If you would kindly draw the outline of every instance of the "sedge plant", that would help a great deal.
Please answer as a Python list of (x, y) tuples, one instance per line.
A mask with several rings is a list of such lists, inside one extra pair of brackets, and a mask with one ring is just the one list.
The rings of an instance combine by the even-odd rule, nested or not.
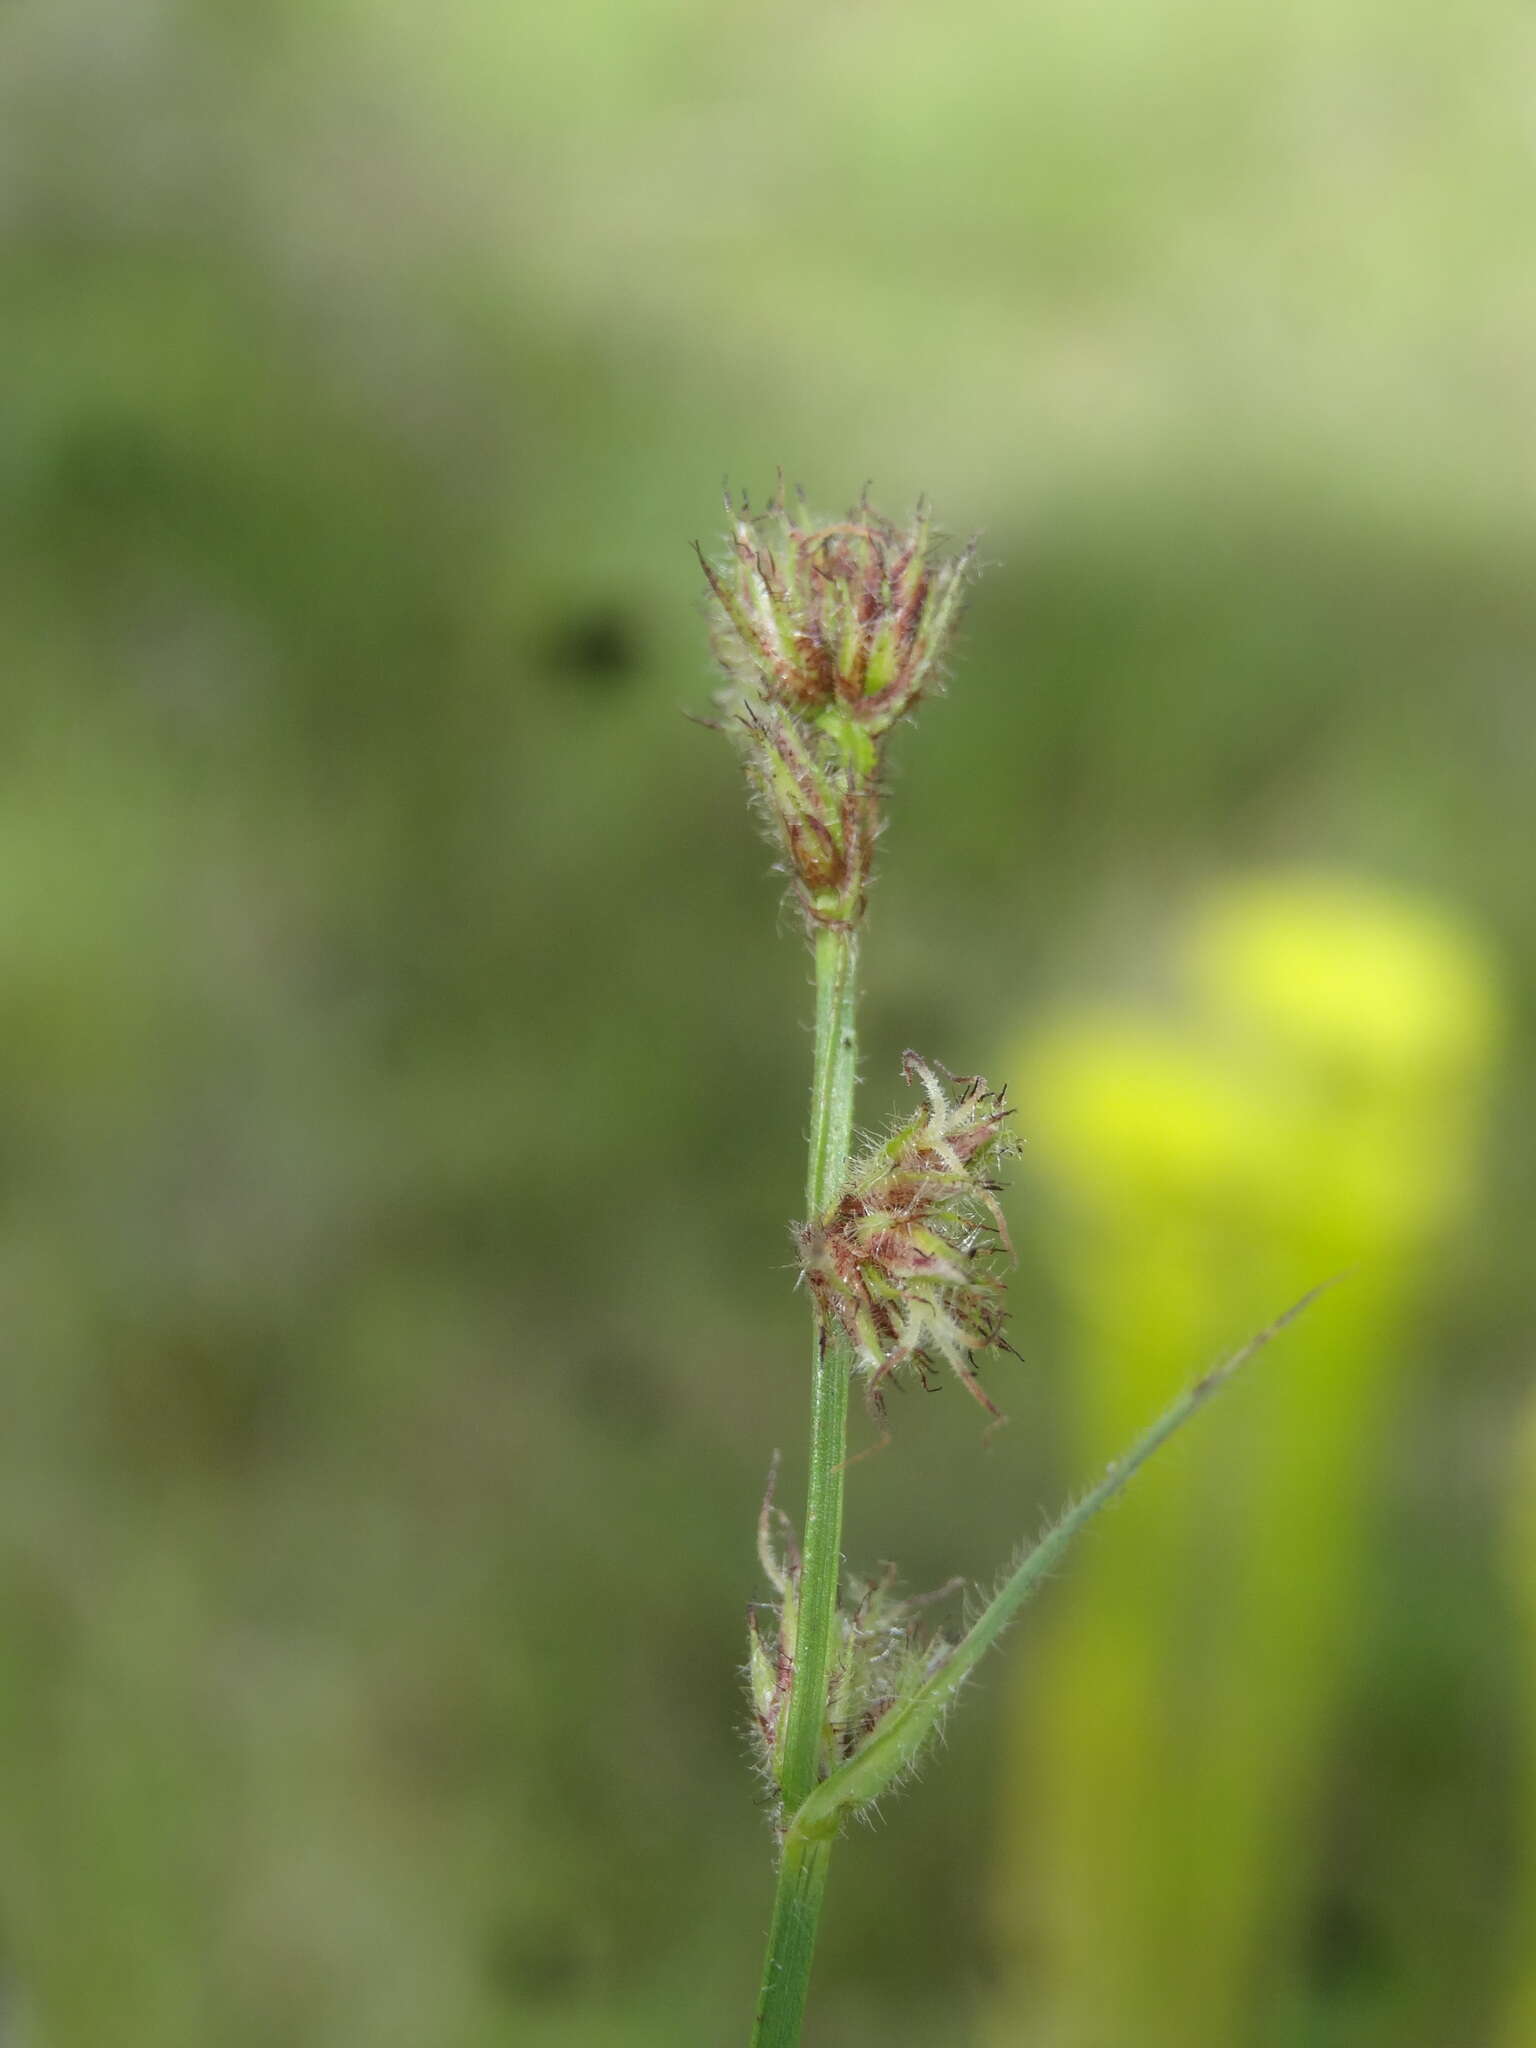
[(1008, 1346), (1003, 1281), (1012, 1250), (1000, 1201), (1001, 1171), (1018, 1147), (1004, 1092), (911, 1052), (902, 1064), (917, 1107), (886, 1136), (854, 1149), (859, 956), (893, 732), (940, 684), (976, 549), (947, 547), (922, 508), (908, 527), (888, 521), (863, 500), (843, 520), (818, 521), (781, 486), (762, 514), (727, 498), (728, 544), (718, 560), (700, 555), (708, 585), (713, 649), (725, 680), (712, 723), (735, 740), (760, 819), (783, 868), (814, 959), (815, 1029), (805, 1218), (793, 1235), (812, 1320), (809, 1450), (804, 1515), (797, 1529), (769, 1492), (759, 1519), (759, 1554), (773, 1597), (751, 1617), (748, 1668), (752, 1722), (774, 1822), (778, 1878), (752, 2038), (755, 2048), (791, 2048), (799, 2041), (832, 1851), (840, 1829), (910, 1775), (970, 1674), (1085, 1526), (1173, 1434), (1306, 1303), (1298, 1304), (1187, 1389), (1010, 1568), (961, 1634), (929, 1625), (927, 1600), (902, 1597), (892, 1573), (875, 1581), (844, 1578), (842, 1535), (850, 1391), (856, 1381), (881, 1431), (890, 1386), (952, 1373), (996, 1425), (1004, 1419), (978, 1376), (978, 1361)]

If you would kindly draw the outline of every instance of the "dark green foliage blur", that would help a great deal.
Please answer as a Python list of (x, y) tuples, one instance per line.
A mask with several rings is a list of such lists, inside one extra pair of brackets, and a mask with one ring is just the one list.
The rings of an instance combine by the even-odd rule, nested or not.
[[(771, 1846), (748, 1773), (739, 1683), (756, 1507), (774, 1446), (797, 1493), (808, 1336), (784, 1226), (800, 1212), (808, 972), (725, 745), (682, 718), (710, 693), (690, 540), (715, 541), (721, 476), (766, 497), (777, 463), (834, 511), (863, 485), (898, 517), (920, 490), (986, 548), (953, 688), (904, 739), (868, 942), (866, 1119), (894, 1109), (903, 1046), (990, 1074), (1046, 1005), (1151, 984), (1186, 903), (1210, 881), (1300, 861), (1425, 895), (1481, 935), (1511, 1017), (1472, 1217), (1418, 1281), (1412, 1389), (1383, 1451), (1356, 1688), (1327, 1758), (1331, 1831), (1287, 2048), (1447, 2048), (1498, 2048), (1525, 1854), (1515, 1792), (1536, 1748), (1507, 1560), (1508, 1436), (1531, 1376), (1536, 604), (1524, 15), (1510, 0), (1439, 13), (1371, 0), (1235, 11), (1210, 0), (792, 4), (771, 13), (692, 0), (590, 0), (551, 10), (377, 0), (15, 0), (0, 19), (0, 1333), (0, 2041), (17, 2048), (597, 2048), (743, 2038), (769, 1896)], [(970, 2041), (993, 1991), (1000, 1682), (979, 1688), (924, 1782), (840, 1853), (809, 2039), (826, 2048)], [(1018, 1179), (1013, 1427), (987, 1452), (963, 1394), (895, 1401), (893, 1446), (850, 1475), (853, 1559), (923, 1586), (991, 1569), (1081, 1477), (1057, 1452), (1070, 1319), (1032, 1227), (1050, 1169), (1034, 1147)], [(1017, 2009), (1000, 2037), (1044, 2048)]]

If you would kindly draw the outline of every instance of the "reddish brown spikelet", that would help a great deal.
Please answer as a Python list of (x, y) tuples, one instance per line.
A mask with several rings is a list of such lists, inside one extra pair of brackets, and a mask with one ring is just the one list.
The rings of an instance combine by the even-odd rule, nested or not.
[(796, 1232), (802, 1268), (825, 1326), (841, 1330), (866, 1381), (870, 1405), (879, 1412), (885, 1383), (907, 1369), (926, 1385), (929, 1374), (947, 1367), (991, 1416), (1002, 1419), (976, 1377), (974, 1353), (1006, 1346), (1003, 1264), (1012, 1251), (998, 1198), (997, 1168), (1018, 1150), (1007, 1105), (978, 1076), (955, 1081), (909, 1052), (902, 1063), (905, 1077), (923, 1088), (926, 1106), (856, 1163), (831, 1209)]
[(781, 485), (766, 511), (756, 516), (726, 500), (730, 529), (723, 560), (701, 559), (710, 593), (712, 647), (729, 685), (721, 701), (744, 745), (748, 770), (808, 923), (850, 929), (863, 915), (879, 824), (883, 747), (891, 730), (937, 682), (974, 552), (944, 553), (934, 543), (926, 513), (905, 529), (882, 517), (864, 499), (845, 521), (817, 524), (799, 506), (791, 513)]

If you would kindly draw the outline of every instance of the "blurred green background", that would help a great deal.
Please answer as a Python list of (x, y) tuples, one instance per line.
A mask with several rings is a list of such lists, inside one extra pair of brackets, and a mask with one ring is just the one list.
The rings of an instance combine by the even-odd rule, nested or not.
[(710, 691), (689, 541), (716, 536), (720, 476), (765, 495), (777, 464), (833, 509), (863, 484), (897, 516), (922, 489), (987, 555), (953, 690), (905, 741), (868, 950), (865, 1120), (891, 1113), (904, 1045), (1021, 1088), (1015, 1365), (991, 1381), (1014, 1423), (988, 1451), (964, 1396), (894, 1405), (895, 1444), (850, 1476), (850, 1557), (921, 1584), (988, 1573), (1163, 1395), (1336, 1264), (1354, 1275), (1104, 1527), (1031, 1618), (920, 1785), (840, 1853), (808, 2040), (819, 2046), (1529, 2048), (1536, 2040), (1536, 1540), (1528, 1507), (1532, 1332), (1536, 435), (1528, 13), (1512, 1), (1307, 0), (1269, 11), (1196, 0), (819, 0), (766, 10), (692, 0), (580, 0), (549, 10), (385, 0), (13, 0), (0, 17), (0, 633), (8, 681), (0, 778), (0, 1948), (6, 2048), (714, 2044), (742, 2038), (768, 1906), (771, 1847), (747, 1771), (738, 1679), (755, 1510), (775, 1444), (798, 1491), (806, 1338), (784, 1227), (800, 1205), (808, 975), (724, 746), (680, 717)]

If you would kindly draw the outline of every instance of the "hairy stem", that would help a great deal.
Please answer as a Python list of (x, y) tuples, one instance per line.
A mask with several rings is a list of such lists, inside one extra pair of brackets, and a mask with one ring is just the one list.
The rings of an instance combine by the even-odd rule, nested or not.
[(818, 1217), (838, 1192), (846, 1171), (851, 1138), (857, 1052), (856, 1023), (858, 940), (854, 931), (821, 929), (815, 941), (816, 1014), (811, 1126), (806, 1195), (808, 1215)]
[[(807, 1498), (781, 1780), (785, 1812), (794, 1813), (818, 1783), (841, 1567), (841, 1535), (847, 1410), (851, 1363), (841, 1339), (818, 1326), (815, 1337)], [(807, 1214), (816, 1219), (828, 1208), (845, 1175), (850, 1145), (856, 1062), (857, 938), (851, 931), (823, 928), (815, 941), (816, 1027), (807, 1190)], [(753, 2042), (756, 2048), (793, 2048), (799, 2038), (831, 1843), (800, 1838), (783, 1853)]]
[(832, 1844), (832, 1836), (811, 1837), (798, 1832), (785, 1840), (751, 2048), (798, 2048)]
[[(814, 1344), (809, 1464), (792, 1681), (782, 1765), (782, 1793), (787, 1811), (799, 1806), (817, 1783), (840, 1574), (843, 1477), (850, 1368), (841, 1339), (818, 1327)], [(851, 1134), (856, 1055), (855, 1027), (857, 940), (851, 933), (823, 929), (816, 940), (816, 1033), (807, 1193), (808, 1214), (818, 1218), (834, 1198), (846, 1171)]]

